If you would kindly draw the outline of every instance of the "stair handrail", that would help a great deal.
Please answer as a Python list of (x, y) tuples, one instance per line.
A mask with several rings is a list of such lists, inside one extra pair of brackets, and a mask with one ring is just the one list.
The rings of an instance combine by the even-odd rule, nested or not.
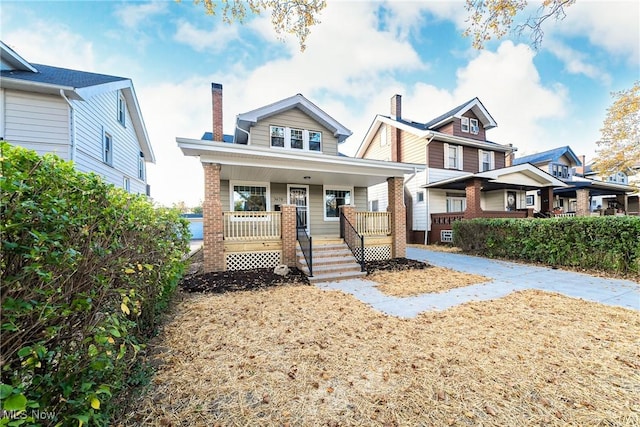
[[(356, 259), (356, 260), (361, 267), (361, 271), (365, 273), (365, 261), (364, 238), (356, 229), (345, 216), (342, 211), (340, 214), (340, 234)], [(359, 252), (358, 254), (357, 248), (359, 248)]]
[(303, 219), (301, 213), (296, 211), (296, 222), (297, 240), (299, 243), (309, 271), (309, 277), (313, 277), (313, 266), (312, 243), (312, 238), (307, 232), (306, 227), (303, 223)]

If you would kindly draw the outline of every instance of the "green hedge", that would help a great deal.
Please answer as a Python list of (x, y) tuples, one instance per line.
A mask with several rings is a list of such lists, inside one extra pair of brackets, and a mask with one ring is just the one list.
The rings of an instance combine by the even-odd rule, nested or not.
[(0, 141), (1, 176), (0, 225), (2, 256), (0, 261), (1, 299), (1, 373), (0, 396), (2, 407), (0, 425), (84, 425), (107, 425), (117, 395), (137, 379), (131, 373), (139, 361), (138, 353), (148, 338), (154, 334), (161, 314), (165, 310), (185, 267), (184, 255), (188, 250), (189, 231), (187, 222), (181, 219), (177, 211), (155, 207), (142, 195), (133, 195), (104, 182), (96, 175), (77, 172), (71, 163), (50, 155), (40, 157), (34, 152)]
[(578, 217), (543, 219), (477, 219), (454, 222), (454, 244), (464, 251), (481, 253), (489, 257), (499, 257), (544, 263), (554, 266), (567, 266), (601, 270), (615, 273), (636, 275), (640, 273), (640, 217), (628, 216), (605, 216), (603, 217)]

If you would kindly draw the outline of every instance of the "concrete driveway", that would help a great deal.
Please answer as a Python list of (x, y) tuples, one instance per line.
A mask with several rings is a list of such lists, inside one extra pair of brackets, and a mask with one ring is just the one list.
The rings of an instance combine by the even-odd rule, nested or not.
[(534, 289), (560, 293), (572, 297), (640, 311), (640, 284), (626, 280), (602, 278), (585, 274), (548, 268), (488, 259), (479, 257), (414, 248), (407, 248), (407, 258), (423, 261), (435, 266), (444, 267), (463, 272), (482, 275), (491, 278), (489, 282), (453, 289), (447, 292), (401, 298), (385, 295), (375, 287), (375, 283), (365, 279), (359, 279), (320, 283), (315, 285), (321, 288), (341, 290), (351, 294), (380, 311), (390, 315), (401, 317), (414, 317), (423, 311), (442, 310), (470, 301), (488, 300), (502, 297), (519, 290)]

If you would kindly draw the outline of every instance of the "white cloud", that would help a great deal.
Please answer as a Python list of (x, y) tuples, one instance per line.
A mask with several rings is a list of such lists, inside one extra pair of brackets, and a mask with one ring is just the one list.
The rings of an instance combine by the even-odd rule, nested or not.
[(608, 73), (596, 66), (588, 63), (588, 55), (571, 48), (563, 43), (550, 39), (545, 42), (545, 47), (561, 61), (564, 62), (565, 70), (571, 74), (582, 74), (595, 80), (599, 80), (607, 85), (611, 83), (611, 77)]
[(168, 2), (164, 1), (151, 1), (153, 2), (146, 3), (124, 4), (117, 7), (114, 13), (114, 15), (120, 19), (122, 25), (129, 30), (137, 30), (141, 24), (156, 15), (160, 15), (166, 13), (168, 9)]
[(602, 48), (616, 57), (628, 61), (632, 64), (638, 64), (640, 60), (640, 2), (632, 0), (594, 1), (580, 0), (566, 10), (567, 16), (563, 21), (550, 22), (548, 36), (553, 37), (561, 36), (578, 37), (587, 37), (591, 44)]
[(229, 42), (239, 39), (238, 25), (229, 25), (220, 23), (209, 31), (197, 28), (192, 24), (181, 19), (178, 23), (174, 39), (189, 46), (193, 49), (199, 52), (203, 52), (207, 51), (216, 53), (224, 50)]

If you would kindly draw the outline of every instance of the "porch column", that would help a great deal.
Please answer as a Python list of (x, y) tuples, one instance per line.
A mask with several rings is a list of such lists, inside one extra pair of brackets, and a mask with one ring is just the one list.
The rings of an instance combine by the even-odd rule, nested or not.
[(545, 187), (540, 190), (541, 196), (540, 194), (541, 205), (540, 212), (545, 213), (551, 212), (553, 205), (553, 198), (554, 196), (553, 191), (553, 187)]
[(338, 207), (340, 211), (348, 221), (352, 224), (355, 229), (356, 227), (356, 207), (352, 205), (342, 205)]
[(295, 205), (289, 204), (283, 204), (281, 207), (281, 216), (282, 214), (281, 223), (282, 245), (282, 263), (290, 267), (296, 267), (297, 224), (296, 217), (297, 209)]
[(587, 189), (576, 189), (576, 216), (590, 216), (590, 209), (589, 194), (591, 192)]
[(204, 254), (203, 268), (205, 272), (225, 271), (223, 232), (223, 214), (222, 212), (220, 174), (221, 167), (219, 164), (207, 163), (203, 163), (205, 187), (205, 192), (203, 204), (203, 256)]
[(404, 202), (404, 177), (387, 178), (388, 196), (388, 206), (387, 210), (391, 213), (391, 225), (392, 247), (392, 258), (406, 257), (406, 210)]
[(476, 178), (471, 180), (466, 183), (466, 208), (464, 214), (464, 218), (467, 219), (482, 217), (481, 196), (482, 180)]

